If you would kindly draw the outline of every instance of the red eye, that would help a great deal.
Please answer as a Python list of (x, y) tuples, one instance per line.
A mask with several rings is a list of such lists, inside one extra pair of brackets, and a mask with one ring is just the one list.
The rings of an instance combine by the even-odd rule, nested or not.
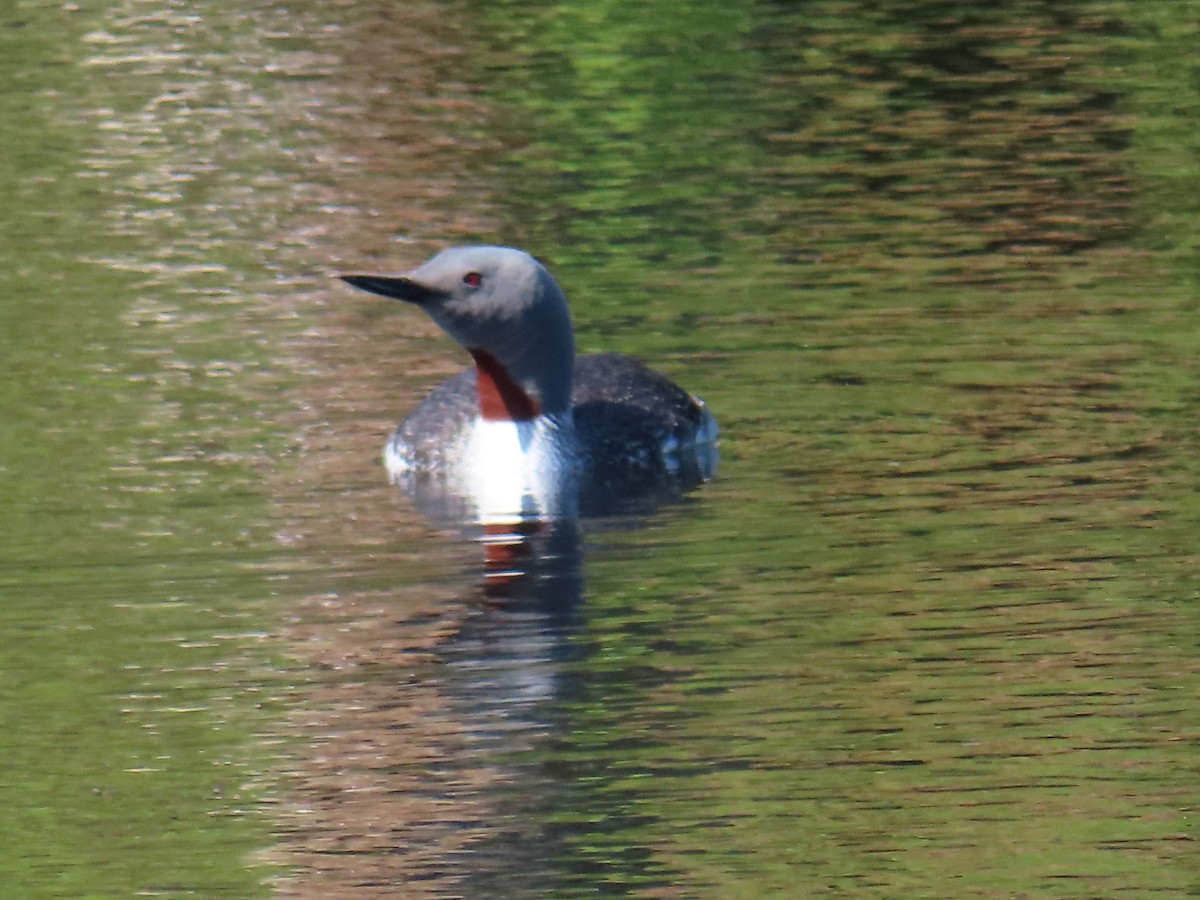
[(469, 272), (463, 276), (463, 283), (472, 288), (480, 286), (482, 282), (482, 276), (476, 272)]

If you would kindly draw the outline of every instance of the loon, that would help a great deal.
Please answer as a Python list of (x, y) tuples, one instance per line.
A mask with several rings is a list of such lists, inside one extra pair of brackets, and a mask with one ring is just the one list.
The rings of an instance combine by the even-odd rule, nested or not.
[(494, 510), (519, 506), (525, 511), (530, 496), (537, 511), (553, 514), (562, 485), (582, 481), (601, 491), (672, 478), (694, 483), (712, 477), (719, 427), (704, 403), (662, 375), (617, 352), (576, 356), (572, 324), (564, 294), (546, 268), (532, 256), (513, 247), (469, 246), (446, 249), (404, 276), (342, 275), (342, 279), (358, 289), (415, 304), (472, 356), (475, 366), (443, 382), (402, 422), (385, 446), (384, 461), (392, 482), (403, 484), (426, 475), (454, 479), (477, 498), (477, 506)]

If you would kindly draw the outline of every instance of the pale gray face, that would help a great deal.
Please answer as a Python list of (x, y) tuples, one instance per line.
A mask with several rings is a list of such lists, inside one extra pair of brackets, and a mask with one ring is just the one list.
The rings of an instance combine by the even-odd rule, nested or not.
[(535, 336), (538, 315), (554, 316), (563, 301), (557, 287), (543, 267), (527, 254), (507, 248), (470, 247), (445, 250), (409, 274), (408, 279), (437, 293), (419, 305), (463, 347), (485, 349), (498, 356), (508, 347), (520, 344)]
[[(525, 252), (509, 248), (483, 246), (452, 248), (440, 253), (403, 277), (345, 276), (345, 280), (358, 288), (418, 304), (438, 325), (467, 350), (486, 350), (546, 409), (558, 409), (568, 402), (574, 353), (573, 335), (568, 311), (561, 290), (544, 267)], [(561, 396), (565, 384), (567, 400)]]

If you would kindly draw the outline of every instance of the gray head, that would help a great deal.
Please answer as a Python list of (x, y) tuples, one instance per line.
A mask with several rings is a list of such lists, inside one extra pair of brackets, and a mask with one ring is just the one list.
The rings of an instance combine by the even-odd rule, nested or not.
[(446, 249), (404, 276), (342, 276), (346, 282), (364, 290), (417, 304), (460, 345), (472, 352), (482, 369), (479, 351), (491, 356), (544, 413), (559, 413), (569, 409), (574, 355), (573, 331), (564, 295), (547, 270), (529, 254), (512, 248), (479, 246)]

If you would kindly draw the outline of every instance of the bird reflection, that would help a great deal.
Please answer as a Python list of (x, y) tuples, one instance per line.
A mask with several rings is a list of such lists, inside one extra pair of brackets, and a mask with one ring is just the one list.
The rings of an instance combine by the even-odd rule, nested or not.
[[(470, 748), (454, 762), (466, 772), (486, 768), (490, 787), (481, 794), (496, 819), (482, 824), (470, 848), (443, 871), (467, 896), (534, 895), (576, 872), (585, 863), (572, 848), (570, 835), (554, 824), (565, 814), (579, 815), (612, 801), (591, 797), (591, 787), (548, 762), (572, 730), (571, 703), (594, 692), (586, 662), (595, 645), (586, 638), (589, 614), (585, 596), (585, 538), (589, 533), (637, 529), (661, 506), (676, 502), (715, 470), (715, 452), (704, 470), (651, 483), (577, 484), (569, 505), (579, 514), (554, 518), (495, 515), (485, 520), (450, 522), (443, 517), (475, 508), (473, 502), (430, 480), (404, 485), (420, 510), (479, 547), (477, 576), (473, 580), (474, 599), (436, 650), (444, 712), (454, 722)], [(645, 881), (644, 862), (632, 857), (611, 863), (632, 870), (624, 874), (636, 881)], [(613, 823), (620, 815), (609, 811), (602, 818)]]

